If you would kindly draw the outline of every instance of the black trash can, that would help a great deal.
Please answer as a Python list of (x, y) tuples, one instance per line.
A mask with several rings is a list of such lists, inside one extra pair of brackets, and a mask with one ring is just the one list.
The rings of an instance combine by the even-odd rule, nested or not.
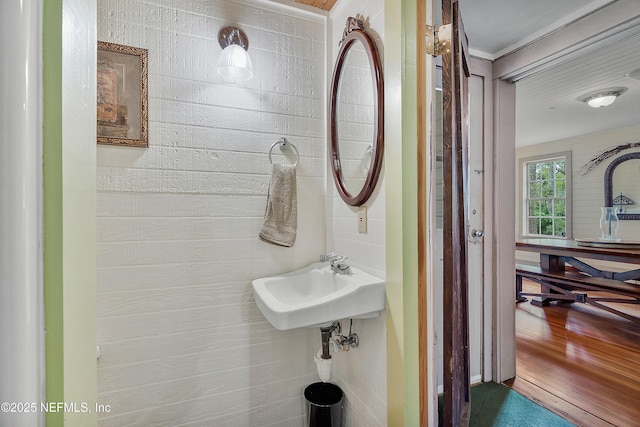
[(340, 387), (334, 384), (329, 383), (317, 382), (306, 387), (304, 394), (307, 404), (307, 427), (341, 427), (342, 423), (343, 401), (344, 394)]

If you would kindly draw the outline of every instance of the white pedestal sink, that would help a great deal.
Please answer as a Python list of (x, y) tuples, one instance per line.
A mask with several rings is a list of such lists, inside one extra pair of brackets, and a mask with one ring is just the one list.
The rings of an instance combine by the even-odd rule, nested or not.
[(329, 264), (319, 262), (295, 271), (276, 276), (257, 279), (252, 282), (254, 291), (255, 302), (267, 320), (277, 329), (285, 330), (303, 327), (317, 327), (328, 326), (334, 321), (349, 318), (366, 318), (377, 317), (385, 307), (385, 281), (353, 267), (351, 275), (341, 275), (332, 271)]

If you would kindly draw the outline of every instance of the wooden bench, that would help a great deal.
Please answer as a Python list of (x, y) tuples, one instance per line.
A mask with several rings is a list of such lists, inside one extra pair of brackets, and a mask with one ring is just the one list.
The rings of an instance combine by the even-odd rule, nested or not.
[[(640, 319), (601, 303), (606, 302), (633, 304), (640, 304), (640, 286), (612, 279), (589, 276), (570, 267), (563, 271), (553, 271), (543, 269), (539, 266), (517, 263), (516, 268), (516, 298), (518, 302), (527, 301), (526, 296), (538, 297), (530, 301), (534, 305), (548, 305), (551, 301), (560, 300), (571, 302), (579, 302), (593, 305), (597, 307), (638, 323)], [(540, 293), (522, 292), (522, 282), (523, 277), (532, 280), (540, 284), (541, 289)], [(606, 292), (614, 295), (610, 297), (602, 297), (588, 294), (596, 291)]]

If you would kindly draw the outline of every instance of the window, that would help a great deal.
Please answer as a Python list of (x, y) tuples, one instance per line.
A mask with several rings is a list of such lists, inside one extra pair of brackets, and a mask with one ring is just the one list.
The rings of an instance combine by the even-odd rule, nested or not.
[(524, 197), (523, 214), (523, 234), (530, 236), (559, 237), (570, 237), (570, 230), (568, 218), (570, 218), (570, 184), (571, 170), (570, 153), (563, 153), (543, 158), (531, 158), (522, 160), (524, 180), (523, 193)]

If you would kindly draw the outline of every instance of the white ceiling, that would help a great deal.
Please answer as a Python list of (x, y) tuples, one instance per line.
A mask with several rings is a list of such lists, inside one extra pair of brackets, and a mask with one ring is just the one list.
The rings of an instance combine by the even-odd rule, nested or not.
[(459, 0), (460, 8), (469, 40), (470, 50), (472, 55), (492, 60), (499, 57), (570, 23), (614, 1), (615, 0)]
[[(631, 72), (640, 68), (640, 33), (618, 42), (613, 46), (600, 49), (534, 75), (516, 84), (516, 123), (517, 145), (522, 146), (587, 134), (603, 132), (607, 130), (640, 124), (640, 80), (629, 76)], [(626, 87), (627, 91), (620, 96), (612, 105), (602, 108), (592, 108), (580, 100), (590, 93), (613, 87)]]
[[(629, 77), (629, 73), (640, 68), (640, 34), (635, 34), (615, 43), (533, 75), (516, 83), (516, 146), (522, 146), (545, 142), (640, 124), (640, 80)], [(606, 13), (606, 6), (612, 0), (459, 0), (472, 55), (494, 60), (590, 13)], [(578, 99), (591, 92), (619, 86), (629, 88), (612, 106), (595, 109), (589, 107)]]

